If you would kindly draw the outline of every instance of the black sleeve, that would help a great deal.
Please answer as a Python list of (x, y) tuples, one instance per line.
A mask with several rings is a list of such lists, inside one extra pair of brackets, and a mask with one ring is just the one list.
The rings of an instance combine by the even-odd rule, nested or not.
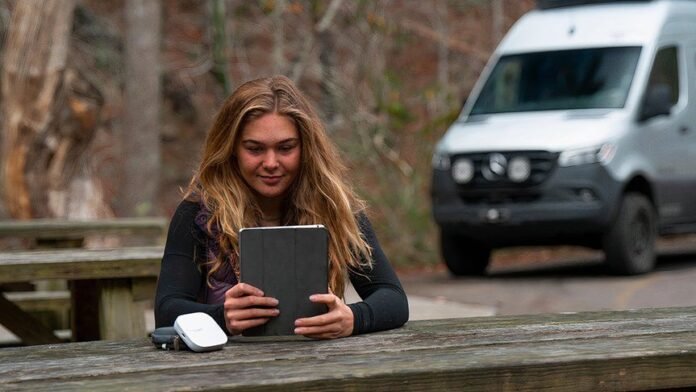
[(372, 248), (373, 268), (360, 271), (349, 271), (350, 281), (363, 301), (349, 305), (354, 314), (354, 325), (353, 334), (358, 334), (401, 327), (408, 320), (409, 314), (407, 297), (397, 277), (382, 250), (369, 220), (364, 214), (360, 214), (357, 219), (362, 233), (365, 237), (367, 242)]
[(212, 305), (197, 302), (197, 297), (205, 279), (195, 260), (196, 255), (206, 251), (200, 240), (202, 233), (195, 225), (195, 218), (199, 210), (198, 203), (183, 201), (177, 208), (171, 220), (156, 291), (155, 306), (155, 319), (156, 327), (172, 326), (179, 315), (196, 312), (206, 313), (213, 317), (223, 330), (227, 331), (224, 321), (223, 304)]

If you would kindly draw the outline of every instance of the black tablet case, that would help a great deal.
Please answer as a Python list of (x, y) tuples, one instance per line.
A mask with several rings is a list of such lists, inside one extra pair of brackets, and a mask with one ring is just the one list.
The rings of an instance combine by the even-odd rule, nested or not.
[(278, 298), (280, 314), (263, 325), (245, 330), (242, 336), (271, 336), (294, 335), (294, 323), (297, 318), (308, 317), (325, 313), (327, 309), (326, 305), (313, 303), (308, 299), (311, 294), (328, 293), (328, 237), (326, 229), (320, 225), (290, 226), (247, 228), (240, 230), (240, 274), (241, 281), (252, 285), (262, 290), (266, 296)]

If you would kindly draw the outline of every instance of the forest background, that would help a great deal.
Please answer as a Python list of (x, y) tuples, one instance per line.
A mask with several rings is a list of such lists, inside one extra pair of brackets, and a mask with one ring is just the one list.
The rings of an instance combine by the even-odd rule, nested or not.
[(536, 5), (533, 0), (109, 0), (0, 0), (0, 90), (0, 133), (0, 219), (67, 217), (76, 219), (148, 215), (171, 216), (198, 163), (204, 137), (221, 102), (237, 85), (254, 78), (281, 73), (293, 79), (317, 106), (332, 137), (344, 155), (357, 191), (370, 205), (369, 213), (391, 262), (400, 266), (431, 265), (439, 261), (437, 230), (431, 217), (429, 190), (431, 154), (435, 143), (457, 116), (466, 97), (492, 51), (513, 22)]

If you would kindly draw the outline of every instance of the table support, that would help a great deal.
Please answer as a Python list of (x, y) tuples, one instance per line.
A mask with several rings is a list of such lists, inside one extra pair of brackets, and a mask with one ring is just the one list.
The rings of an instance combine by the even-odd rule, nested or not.
[(133, 285), (131, 279), (115, 279), (113, 280), (103, 281), (99, 282), (100, 293), (99, 296), (99, 321), (101, 338), (107, 340), (116, 340), (147, 336), (144, 317), (145, 305), (145, 301), (135, 301), (133, 294)]
[(11, 301), (7, 299), (0, 292), (0, 323), (22, 340), (21, 341), (27, 345), (42, 344), (49, 344), (63, 342), (59, 338), (55, 336), (51, 330), (45, 326), (37, 319), (24, 311)]

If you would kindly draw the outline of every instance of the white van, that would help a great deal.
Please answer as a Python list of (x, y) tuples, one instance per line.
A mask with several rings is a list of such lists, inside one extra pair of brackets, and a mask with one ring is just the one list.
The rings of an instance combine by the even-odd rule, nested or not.
[(610, 270), (624, 275), (651, 271), (655, 262), (654, 242), (658, 234), (696, 232), (696, 1), (682, 0), (626, 1), (539, 1), (536, 9), (526, 14), (514, 25), (496, 49), (458, 118), (438, 143), (433, 156), (432, 201), (434, 218), (441, 230), (441, 252), (447, 266), (454, 275), (485, 273), (492, 249), (511, 246), (571, 244), (603, 249)]

